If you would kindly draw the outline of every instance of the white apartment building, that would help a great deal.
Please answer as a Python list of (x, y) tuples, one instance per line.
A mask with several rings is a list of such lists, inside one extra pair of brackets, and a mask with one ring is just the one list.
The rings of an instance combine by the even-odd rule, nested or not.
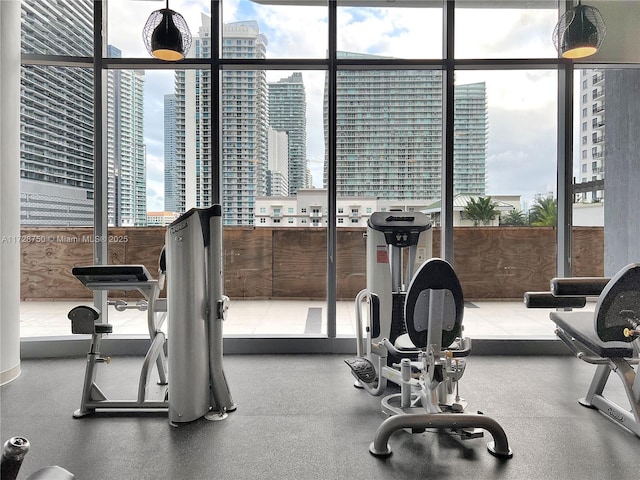
[(162, 211), (158, 212), (147, 212), (147, 226), (167, 226), (179, 217), (178, 213), (170, 211)]
[[(580, 74), (580, 107), (579, 122), (580, 128), (578, 153), (579, 157), (576, 183), (585, 184), (593, 182), (589, 191), (583, 191), (576, 200), (590, 202), (603, 200), (604, 196), (605, 148), (605, 74), (603, 70), (593, 70), (581, 69)], [(586, 186), (578, 187), (578, 192)]]
[(284, 131), (278, 131), (270, 127), (268, 133), (268, 159), (267, 182), (267, 196), (287, 196), (289, 193), (288, 170), (289, 172), (289, 135)]
[[(254, 226), (259, 227), (326, 227), (328, 206), (327, 189), (300, 189), (295, 196), (283, 197), (260, 197), (256, 199), (256, 216)], [(337, 227), (366, 227), (370, 215), (377, 211), (393, 211), (418, 212), (425, 208), (429, 202), (425, 200), (410, 200), (378, 199), (372, 196), (366, 197), (339, 197), (336, 204), (337, 210)]]

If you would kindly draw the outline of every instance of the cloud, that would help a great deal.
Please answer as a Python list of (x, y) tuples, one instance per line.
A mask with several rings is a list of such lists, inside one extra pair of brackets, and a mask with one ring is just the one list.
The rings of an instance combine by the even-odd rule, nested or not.
[(521, 194), (523, 201), (530, 203), (537, 194), (543, 194), (555, 190), (556, 174), (556, 118), (554, 110), (539, 110), (522, 113), (504, 108), (496, 107), (490, 111), (489, 120), (490, 130), (487, 160), (488, 180), (488, 193), (494, 195), (503, 194), (508, 195)]

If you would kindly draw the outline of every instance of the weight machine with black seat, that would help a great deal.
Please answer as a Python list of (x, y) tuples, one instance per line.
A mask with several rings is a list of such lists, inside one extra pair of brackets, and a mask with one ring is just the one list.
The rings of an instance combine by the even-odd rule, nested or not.
[[(96, 380), (98, 365), (111, 362), (111, 358), (102, 356), (99, 350), (102, 337), (113, 332), (112, 325), (104, 322), (102, 314), (97, 307), (84, 305), (75, 307), (68, 314), (74, 334), (91, 334), (91, 342), (87, 360), (80, 408), (73, 415), (77, 418), (92, 414), (97, 410), (146, 410), (167, 411), (171, 425), (192, 421), (204, 416), (211, 420), (222, 419), (236, 407), (232, 399), (222, 365), (222, 323), (226, 316), (229, 300), (223, 293), (222, 242), (222, 225), (220, 204), (207, 208), (193, 208), (167, 226), (166, 245), (160, 257), (157, 280), (153, 278), (144, 265), (95, 265), (74, 267), (72, 273), (89, 289), (95, 291), (126, 291), (137, 290), (145, 299), (132, 305), (120, 300), (111, 302), (119, 312), (131, 308), (147, 311), (147, 325), (151, 344), (144, 358), (138, 382), (138, 394), (135, 400), (111, 400), (99, 387)], [(154, 367), (157, 372), (160, 389), (150, 399), (150, 384)], [(166, 279), (168, 298), (159, 298)], [(167, 336), (162, 329), (166, 320), (168, 324)], [(165, 355), (165, 342), (168, 346), (168, 355)]]
[[(369, 218), (367, 232), (367, 287), (356, 295), (357, 356), (346, 360), (359, 387), (376, 396), (386, 393), (388, 380), (400, 386), (400, 393), (387, 395), (382, 401), (382, 412), (389, 416), (378, 428), (368, 451), (376, 456), (391, 455), (388, 439), (397, 430), (405, 428), (417, 433), (430, 429), (446, 430), (460, 435), (462, 439), (481, 437), (484, 429), (491, 433), (495, 441), (488, 444), (488, 451), (497, 457), (510, 458), (512, 453), (504, 430), (495, 420), (482, 414), (465, 414), (466, 401), (460, 397), (458, 383), (465, 370), (465, 357), (470, 353), (471, 341), (461, 336), (464, 303), (461, 285), (451, 265), (443, 259), (430, 258), (431, 225), (423, 213), (377, 212)], [(367, 318), (363, 332), (362, 309), (368, 303)]]
[[(529, 308), (557, 308), (549, 314), (556, 326), (555, 333), (579, 359), (597, 367), (585, 397), (579, 400), (580, 405), (598, 410), (615, 422), (640, 437), (640, 376), (637, 371), (640, 360), (640, 263), (628, 264), (612, 277), (581, 277), (555, 278), (551, 280), (549, 292), (526, 292), (524, 296), (525, 305)], [(626, 408), (606, 396), (604, 390), (611, 373), (615, 373), (620, 378), (629, 404)], [(598, 297), (594, 312), (569, 310), (584, 307), (588, 297)]]

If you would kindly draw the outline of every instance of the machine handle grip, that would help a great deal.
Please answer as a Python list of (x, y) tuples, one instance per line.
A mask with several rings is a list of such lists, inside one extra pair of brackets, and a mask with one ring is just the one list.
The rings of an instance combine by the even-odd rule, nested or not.
[(380, 329), (381, 331), (380, 322), (380, 300), (377, 294), (370, 294), (370, 304), (371, 326), (372, 330), (371, 335), (372, 338), (376, 338), (380, 336)]

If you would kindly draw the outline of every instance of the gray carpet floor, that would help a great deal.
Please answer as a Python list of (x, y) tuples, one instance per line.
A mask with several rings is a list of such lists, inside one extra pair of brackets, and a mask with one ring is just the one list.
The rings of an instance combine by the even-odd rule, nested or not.
[[(580, 406), (577, 401), (586, 391), (595, 368), (571, 357), (498, 357), (471, 355), (459, 392), (469, 403), (470, 413), (479, 410), (497, 420), (506, 431), (514, 456), (507, 461), (490, 456), (485, 446), (492, 436), (464, 441), (431, 431), (414, 435), (402, 430), (390, 436), (391, 456), (383, 459), (372, 457), (367, 449), (384, 417), (380, 411), (380, 399), (353, 387), (353, 379), (341, 355), (226, 355), (224, 368), (238, 409), (221, 423), (203, 419), (177, 427), (170, 426), (165, 413), (98, 413), (82, 419), (72, 419), (73, 410), (78, 409), (85, 361), (81, 358), (22, 361), (22, 376), (0, 389), (2, 442), (15, 434), (28, 438), (32, 446), (20, 473), (20, 479), (42, 467), (55, 464), (66, 468), (82, 480), (173, 479), (274, 479), (290, 480), (335, 479), (603, 479), (640, 480), (640, 439), (597, 412)], [(99, 384), (110, 398), (134, 397), (141, 358), (125, 357), (100, 366)], [(619, 380), (612, 376), (608, 393), (611, 397), (625, 400)]]

